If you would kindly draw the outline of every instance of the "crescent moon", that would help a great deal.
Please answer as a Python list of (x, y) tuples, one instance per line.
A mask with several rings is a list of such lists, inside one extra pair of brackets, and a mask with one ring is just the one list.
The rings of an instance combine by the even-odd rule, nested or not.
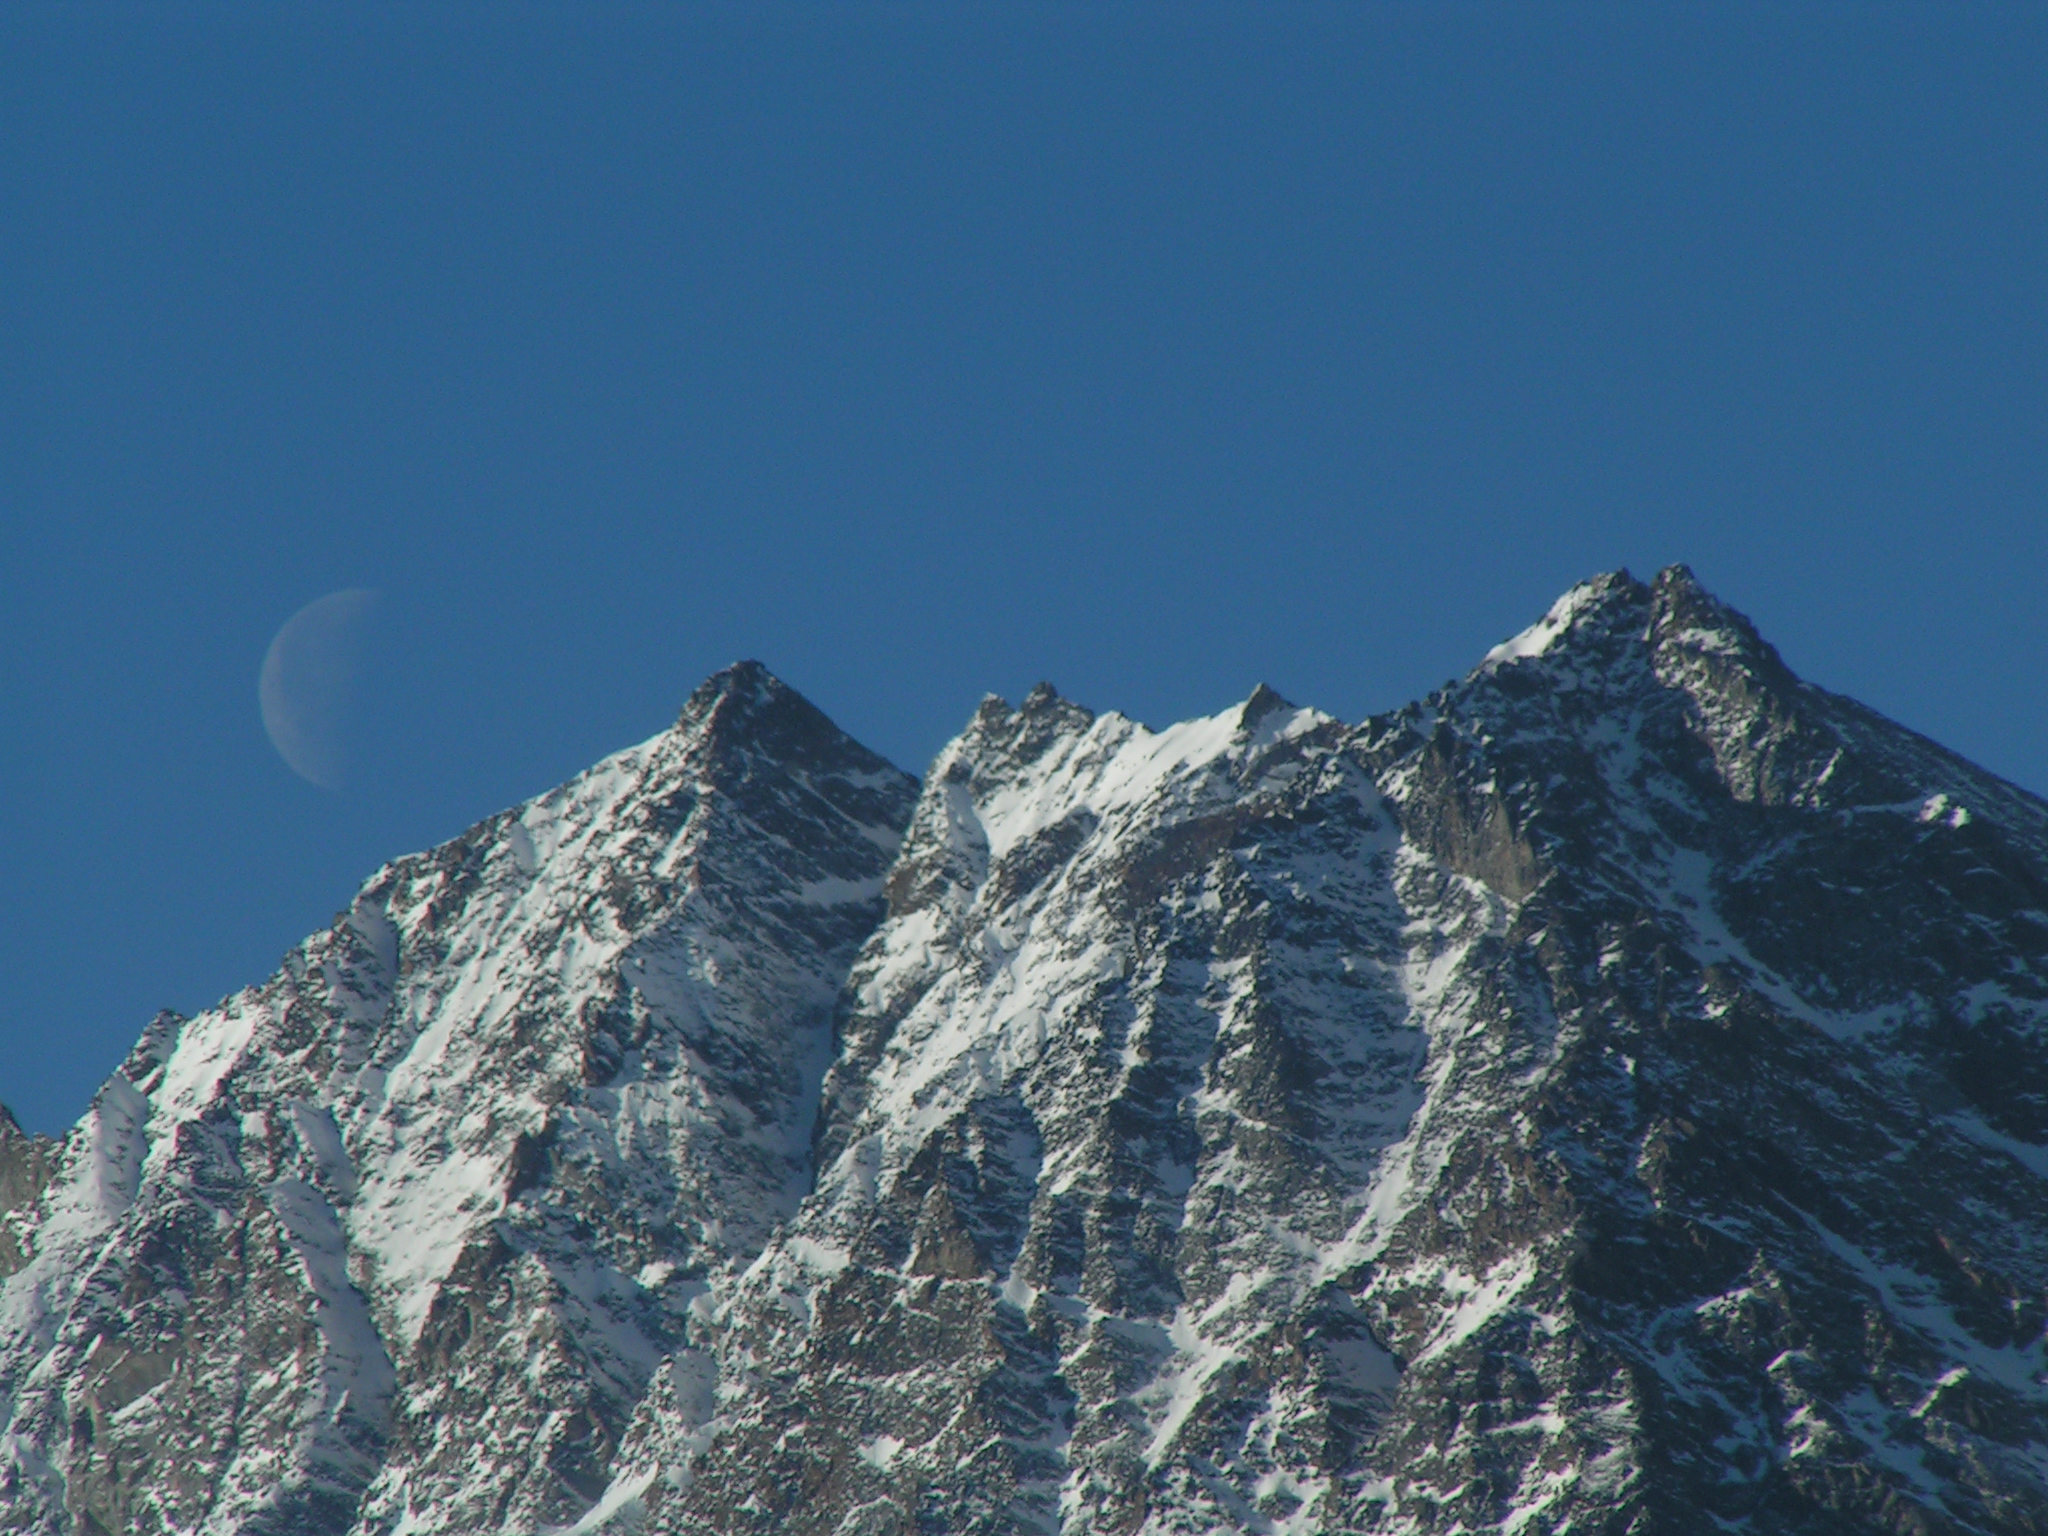
[(297, 612), (281, 627), (268, 648), (259, 674), (258, 699), (266, 734), (286, 764), (301, 777), (322, 788), (338, 791), (346, 782), (349, 759), (347, 734), (365, 647), (366, 619), (377, 601), (375, 591), (348, 588), (322, 597)]

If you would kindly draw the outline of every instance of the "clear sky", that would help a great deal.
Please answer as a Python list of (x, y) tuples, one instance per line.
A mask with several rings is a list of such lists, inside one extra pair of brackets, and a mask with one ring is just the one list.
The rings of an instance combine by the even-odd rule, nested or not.
[[(758, 656), (865, 742), (916, 771), (990, 690), (1016, 698), (1036, 680), (1156, 724), (1225, 706), (1259, 682), (1353, 719), (1441, 684), (1588, 573), (1686, 561), (1816, 682), (1853, 694), (2036, 791), (2048, 789), (2048, 111), (2048, 10), (2037, 6), (1568, 6), (36, 7), (0, 9), (0, 1097), (45, 1131), (70, 1121), (158, 1006), (194, 1010), (265, 974), (384, 858), (430, 844), (664, 726), (696, 681), (736, 657)], [(380, 591), (354, 784), (337, 794), (295, 776), (265, 738), (257, 676), (278, 627), (324, 593)]]

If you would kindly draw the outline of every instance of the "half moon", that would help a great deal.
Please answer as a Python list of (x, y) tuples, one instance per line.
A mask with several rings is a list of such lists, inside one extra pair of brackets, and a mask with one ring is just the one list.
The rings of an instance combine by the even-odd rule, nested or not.
[(282, 626), (267, 649), (259, 677), (259, 700), (265, 732), (282, 758), (297, 774), (320, 787), (338, 791), (347, 780), (349, 732), (367, 638), (367, 618), (376, 603), (375, 591), (348, 588), (320, 598), (299, 611)]

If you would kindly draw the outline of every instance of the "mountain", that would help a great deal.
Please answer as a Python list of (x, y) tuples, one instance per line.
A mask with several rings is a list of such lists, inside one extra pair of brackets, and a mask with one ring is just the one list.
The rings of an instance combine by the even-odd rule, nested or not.
[(159, 1018), (77, 1128), (55, 1145), (0, 1124), (0, 1512), (10, 1530), (57, 1532), (951, 1532), (2044, 1533), (2048, 1518), (2048, 804), (1790, 671), (1747, 622), (1678, 569), (1585, 582), (1456, 685), (1356, 726), (1259, 692), (1225, 713), (1158, 731), (1036, 690), (1016, 708), (990, 698), (918, 786), (860, 748), (754, 665), (700, 688), (674, 730), (433, 853), (391, 865), (272, 981), (190, 1021)]
[(690, 1309), (720, 1265), (752, 1255), (809, 1188), (809, 1143), (839, 983), (874, 922), (916, 782), (857, 745), (757, 665), (741, 665), (699, 688), (673, 729), (431, 853), (391, 864), (268, 982), (190, 1020), (161, 1016), (61, 1147), (0, 1138), (0, 1187), (16, 1269), (0, 1294), (0, 1506), (8, 1530), (91, 1533), (529, 1530), (575, 1518), (602, 1492), (612, 1452), (656, 1366), (682, 1344)]

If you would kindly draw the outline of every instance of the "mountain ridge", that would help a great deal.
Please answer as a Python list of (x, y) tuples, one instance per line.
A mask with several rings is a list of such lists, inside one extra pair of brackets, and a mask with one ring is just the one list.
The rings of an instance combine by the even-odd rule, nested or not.
[(1588, 580), (1444, 690), (1353, 726), (1258, 688), (1242, 705), (1158, 731), (1036, 688), (1016, 707), (990, 696), (920, 784), (865, 751), (756, 662), (715, 674), (662, 735), (428, 853), (393, 862), (271, 981), (189, 1021), (163, 1015), (61, 1143), (0, 1125), (0, 1512), (37, 1533), (116, 1531), (1518, 1531), (2039, 1531), (2048, 1521), (2048, 803), (1793, 673), (1750, 623), (1680, 568)]

